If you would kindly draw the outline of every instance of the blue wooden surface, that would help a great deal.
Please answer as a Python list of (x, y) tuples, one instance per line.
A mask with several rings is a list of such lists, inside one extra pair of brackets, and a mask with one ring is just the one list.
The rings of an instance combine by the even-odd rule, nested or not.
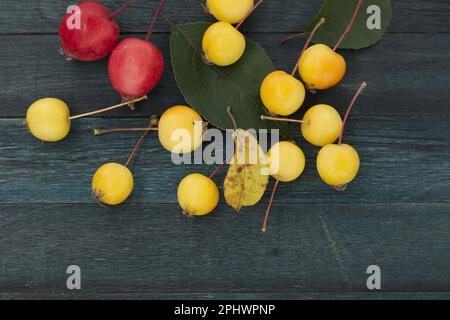
[[(56, 96), (68, 102), (74, 114), (114, 103), (119, 99), (107, 80), (106, 61), (95, 63), (66, 62), (58, 53), (57, 24), (69, 2), (63, 1), (38, 0), (26, 2), (0, 0), (0, 99), (0, 262), (0, 299), (44, 298), (219, 299), (351, 299), (358, 298), (387, 299), (450, 298), (450, 115), (448, 104), (450, 97), (450, 50), (448, 39), (450, 28), (449, 3), (438, 1), (394, 1), (394, 16), (391, 27), (382, 42), (369, 49), (345, 52), (350, 71), (340, 87), (308, 98), (307, 107), (319, 101), (332, 104), (342, 112), (359, 82), (364, 79), (370, 84), (350, 120), (346, 137), (361, 153), (362, 165), (359, 177), (344, 193), (335, 192), (322, 184), (313, 167), (317, 150), (303, 141), (296, 127), (292, 126), (294, 137), (307, 154), (307, 170), (300, 180), (291, 184), (282, 184), (276, 199), (267, 235), (259, 232), (268, 196), (260, 204), (237, 215), (222, 201), (215, 213), (204, 219), (185, 219), (176, 203), (176, 187), (183, 176), (194, 171), (209, 173), (215, 168), (205, 166), (174, 166), (153, 133), (145, 143), (132, 167), (136, 180), (135, 192), (125, 205), (115, 208), (100, 207), (90, 197), (90, 179), (96, 168), (106, 161), (124, 162), (138, 135), (131, 133), (100, 137), (91, 136), (93, 127), (145, 126), (149, 114), (159, 114), (169, 106), (183, 102), (168, 64), (164, 78), (147, 103), (140, 104), (137, 111), (123, 110), (74, 123), (70, 137), (57, 144), (42, 144), (29, 135), (21, 122), (29, 104), (39, 97)], [(279, 46), (278, 39), (293, 32), (301, 31), (319, 8), (320, 1), (267, 1), (244, 28), (248, 35), (263, 45), (278, 67), (289, 70), (303, 40)], [(119, 18), (125, 32), (141, 36), (149, 19), (149, 14), (158, 1), (139, 1)], [(169, 1), (166, 13), (176, 21), (185, 22), (209, 19), (194, 0)], [(66, 267), (77, 263), (82, 269), (82, 291), (70, 293), (66, 288)], [(366, 286), (366, 268), (373, 264), (382, 267), (382, 291), (370, 292)], [(169, 62), (167, 26), (159, 22), (154, 40)], [(123, 1), (105, 1), (112, 9)], [(217, 177), (218, 185), (222, 184), (224, 172)]]

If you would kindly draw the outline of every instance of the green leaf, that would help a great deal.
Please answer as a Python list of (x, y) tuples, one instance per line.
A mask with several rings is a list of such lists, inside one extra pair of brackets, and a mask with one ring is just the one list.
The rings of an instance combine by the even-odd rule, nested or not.
[(201, 114), (205, 120), (214, 126), (223, 129), (232, 129), (233, 125), (227, 113), (227, 107), (231, 106), (239, 127), (243, 129), (280, 129), (280, 134), (289, 138), (289, 132), (286, 124), (260, 120), (261, 115), (266, 113), (260, 98), (260, 86), (264, 78), (275, 69), (271, 60), (260, 45), (252, 40), (246, 39), (246, 50), (242, 58), (236, 63), (228, 67), (219, 67), (205, 64), (202, 58), (202, 50), (201, 43), (204, 33), (211, 23), (199, 22), (194, 24), (173, 25), (171, 37), (171, 56), (173, 69), (177, 83), (187, 103)]
[[(341, 49), (361, 49), (373, 45), (382, 39), (388, 27), (392, 17), (392, 7), (391, 0), (367, 0), (363, 2), (355, 22), (352, 28), (340, 46)], [(308, 27), (308, 31), (312, 30), (319, 20), (323, 17), (326, 19), (326, 23), (319, 29), (313, 39), (314, 43), (323, 43), (331, 47), (335, 45), (343, 33), (351, 19), (354, 13), (359, 0), (326, 0), (318, 14)], [(373, 5), (378, 6), (381, 10), (381, 29), (370, 30), (367, 26), (367, 21), (371, 15), (367, 13), (367, 8)]]

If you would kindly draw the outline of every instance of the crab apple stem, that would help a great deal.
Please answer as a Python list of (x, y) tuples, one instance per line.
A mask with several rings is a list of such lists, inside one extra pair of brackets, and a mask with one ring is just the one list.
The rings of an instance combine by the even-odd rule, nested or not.
[(150, 127), (146, 128), (122, 128), (102, 129), (94, 129), (93, 131), (94, 135), (100, 135), (112, 133), (121, 132), (132, 132), (151, 131), (158, 131), (158, 128), (153, 128)]
[(156, 115), (152, 115), (150, 119), (150, 121), (149, 126), (144, 128), (122, 128), (102, 129), (94, 129), (93, 132), (94, 135), (100, 135), (117, 132), (135, 132), (146, 131), (144, 132), (153, 131), (158, 131), (157, 125), (158, 126), (159, 121), (157, 116)]
[(156, 11), (154, 16), (149, 27), (149, 29), (146, 37), (146, 41), (149, 41), (153, 34), (153, 32), (154, 26), (163, 9), (166, 2), (166, 0), (161, 0), (158, 8)]
[(140, 138), (136, 144), (126, 163), (125, 162), (125, 167), (128, 167), (131, 162), (133, 159), (140, 145), (142, 144), (143, 140), (147, 137), (148, 133), (148, 131), (146, 131)]
[(222, 168), (226, 165), (227, 161), (225, 161), (217, 167), (214, 172), (211, 173), (209, 177), (211, 179), (220, 172)]
[(363, 2), (363, 0), (359, 0), (353, 16), (344, 32), (341, 37), (338, 41), (333, 49), (333, 51), (336, 51), (339, 47), (346, 36), (351, 29), (355, 21), (359, 11)]
[(237, 131), (238, 129), (237, 123), (235, 118), (231, 110), (231, 106), (227, 107), (227, 113), (229, 117), (233, 124), (234, 131)]
[(276, 180), (271, 196), (270, 201), (267, 208), (261, 232), (266, 232), (267, 228), (267, 225), (270, 212), (273, 202), (275, 196), (280, 180)]
[(146, 96), (142, 96), (144, 97), (137, 98), (120, 104), (109, 107), (95, 111), (82, 114), (75, 116), (70, 117), (70, 120), (73, 120), (83, 118), (89, 116), (98, 114), (113, 110), (124, 106), (127, 106), (134, 103), (146, 100), (149, 98)]
[(161, 13), (160, 16), (164, 21), (167, 24), (172, 28), (173, 28), (177, 25), (174, 22), (165, 15)]
[(264, 0), (259, 0), (253, 7), (244, 17), (238, 24), (236, 27), (236, 29), (239, 29), (242, 25), (253, 12), (262, 4)]
[(137, 142), (125, 165), (127, 168), (133, 159), (139, 147), (142, 143), (143, 141), (148, 135), (152, 128), (157, 130), (156, 126), (158, 125), (158, 120), (157, 116), (152, 116), (150, 120), (149, 128), (146, 130)]
[(304, 33), (295, 34), (281, 39), (280, 42), (281, 45), (285, 44), (285, 43), (290, 41), (291, 40), (302, 38), (308, 38), (306, 37), (310, 34), (308, 32), (304, 32)]
[(128, 1), (125, 5), (124, 5), (120, 8), (111, 14), (109, 18), (111, 19), (109, 20), (113, 20), (114, 19), (123, 11), (135, 1), (133, 0)]
[(338, 144), (342, 144), (344, 129), (350, 113), (356, 101), (362, 92), (367, 86), (367, 83), (364, 81), (361, 85), (357, 92), (353, 98), (346, 112), (343, 122), (340, 135)]
[(201, 2), (200, 0), (200, 4), (205, 13), (209, 13), (209, 10), (206, 3), (202, 0)]
[(229, 163), (234, 156), (234, 154), (233, 154), (227, 158), (223, 163), (218, 166), (218, 168), (208, 177), (212, 179), (213, 177), (217, 175), (226, 164)]
[(273, 117), (264, 115), (262, 115), (261, 118), (261, 120), (277, 121), (284, 122), (301, 123), (307, 123), (308, 121), (294, 119), (284, 118)]
[(306, 50), (311, 42), (315, 34), (320, 27), (324, 24), (326, 20), (322, 17), (318, 22), (310, 33), (302, 50), (291, 74), (293, 77), (298, 68), (300, 60)]
[[(181, 32), (177, 25), (170, 19), (168, 17), (161, 13), (160, 16), (164, 21), (172, 30), (176, 30)], [(185, 39), (191, 48), (200, 55), (203, 55), (197, 49), (196, 45), (194, 45), (194, 43), (188, 37), (184, 36)]]

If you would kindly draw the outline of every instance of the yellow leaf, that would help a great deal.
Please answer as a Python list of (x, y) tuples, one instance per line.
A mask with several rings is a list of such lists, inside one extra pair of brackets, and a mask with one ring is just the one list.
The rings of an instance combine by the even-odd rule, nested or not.
[(268, 171), (267, 159), (257, 140), (250, 132), (242, 130), (235, 131), (236, 152), (231, 162), (227, 176), (224, 183), (224, 193), (227, 203), (238, 212), (245, 206), (254, 206), (259, 202), (266, 191), (269, 179)]

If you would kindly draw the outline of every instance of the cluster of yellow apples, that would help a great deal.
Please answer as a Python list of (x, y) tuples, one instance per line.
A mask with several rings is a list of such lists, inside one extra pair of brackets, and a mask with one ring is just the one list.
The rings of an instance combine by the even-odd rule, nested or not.
[[(113, 163), (108, 163), (100, 167), (93, 176), (92, 185), (92, 192), (95, 198), (101, 202), (110, 205), (117, 205), (123, 203), (131, 194), (134, 188), (134, 182), (133, 175), (128, 168), (139, 146), (150, 131), (157, 131), (159, 140), (164, 149), (172, 153), (184, 154), (192, 152), (202, 144), (203, 140), (203, 121), (200, 115), (190, 107), (182, 105), (177, 105), (167, 109), (159, 119), (152, 119), (148, 128), (128, 128), (120, 131), (144, 131), (144, 133), (138, 141), (127, 161), (124, 165)], [(97, 130), (96, 134), (102, 134), (101, 130)]]
[[(323, 90), (331, 88), (340, 83), (346, 74), (346, 60), (336, 51), (353, 24), (363, 0), (357, 5), (353, 18), (333, 49), (324, 44), (318, 44), (308, 47), (317, 30), (325, 23), (325, 18), (320, 19), (310, 34), (299, 58), (291, 74), (281, 71), (272, 72), (264, 80), (260, 88), (261, 100), (271, 115), (289, 116), (298, 111), (304, 103), (306, 91), (305, 86), (310, 90)], [(315, 105), (306, 112), (302, 120), (294, 120), (263, 115), (261, 119), (279, 121), (297, 122), (301, 123), (301, 132), (304, 138), (310, 143), (321, 148), (317, 158), (317, 169), (321, 178), (328, 184), (337, 188), (342, 189), (355, 178), (359, 170), (360, 161), (358, 154), (354, 148), (346, 144), (342, 144), (342, 137), (346, 121), (351, 110), (358, 97), (367, 85), (364, 81), (349, 106), (344, 122), (336, 109), (326, 104)], [(295, 78), (298, 69), (302, 82)], [(338, 144), (334, 144), (338, 139)]]
[(206, 31), (203, 37), (202, 44), (204, 59), (208, 63), (223, 67), (229, 66), (237, 62), (244, 54), (246, 46), (246, 41), (244, 36), (239, 30), (240, 27), (251, 14), (264, 0), (259, 0), (255, 5), (253, 0), (207, 0), (206, 4), (206, 8), (218, 21), (210, 26)]
[[(261, 99), (270, 116), (266, 115), (261, 116), (262, 120), (296, 122), (301, 123), (301, 132), (304, 138), (312, 144), (321, 148), (318, 154), (316, 164), (319, 175), (325, 183), (339, 190), (343, 190), (357, 176), (360, 165), (360, 159), (356, 150), (348, 144), (342, 144), (342, 137), (346, 121), (352, 108), (358, 97), (367, 85), (364, 81), (352, 100), (343, 121), (337, 110), (331, 106), (326, 104), (315, 105), (306, 112), (302, 120), (294, 120), (287, 118), (278, 118), (274, 116), (290, 116), (299, 110), (304, 104), (307, 90), (314, 92), (320, 90), (324, 90), (334, 87), (342, 81), (347, 71), (347, 66), (344, 57), (336, 52), (353, 25), (363, 1), (360, 0), (357, 5), (353, 17), (333, 49), (324, 44), (309, 45), (318, 29), (326, 22), (324, 18), (320, 19), (309, 35), (305, 45), (294, 68), (290, 74), (284, 71), (277, 70), (266, 76), (262, 83), (260, 90)], [(258, 1), (255, 5), (253, 0), (207, 0), (207, 9), (220, 21), (211, 25), (205, 32), (202, 43), (205, 60), (220, 67), (229, 66), (237, 62), (243, 55), (245, 51), (245, 38), (238, 30), (245, 20), (262, 1)], [(291, 142), (283, 141), (273, 146), (268, 155), (271, 176), (277, 180), (266, 215), (263, 228), (265, 232), (271, 204), (279, 182), (290, 182), (295, 180), (303, 173), (305, 166), (305, 157), (303, 152), (298, 146)], [(297, 71), (301, 79), (295, 78)]]
[[(153, 121), (148, 128), (140, 128), (126, 129), (122, 131), (144, 131), (144, 135), (140, 139), (125, 164), (113, 163), (107, 163), (101, 166), (95, 173), (92, 180), (92, 193), (99, 202), (109, 205), (117, 205), (123, 203), (132, 193), (134, 186), (134, 180), (132, 172), (128, 168), (139, 146), (150, 131), (158, 131), (158, 137), (161, 144), (168, 151), (182, 154), (191, 152), (199, 147), (203, 141), (203, 119), (195, 110), (187, 106), (177, 105), (166, 110), (158, 121)], [(69, 106), (63, 101), (56, 98), (49, 98), (39, 99), (30, 106), (27, 111), (25, 122), (30, 133), (39, 140), (47, 142), (55, 142), (63, 140), (70, 132), (72, 120), (80, 119), (89, 116), (94, 115), (146, 100), (147, 96), (95, 111), (71, 117)], [(95, 134), (103, 134), (102, 130), (95, 130)]]
[[(358, 4), (353, 18), (333, 49), (324, 44), (318, 44), (308, 47), (317, 30), (326, 22), (322, 17), (311, 32), (303, 50), (291, 74), (284, 71), (275, 71), (269, 74), (262, 83), (260, 93), (262, 102), (271, 115), (290, 116), (299, 110), (304, 103), (307, 90), (323, 90), (331, 88), (340, 83), (346, 74), (346, 62), (343, 56), (336, 52), (342, 41), (351, 28), (361, 5), (362, 0)], [(332, 145), (343, 132), (344, 122), (336, 109), (329, 105), (320, 104), (314, 106), (306, 112), (303, 119), (296, 122), (302, 122), (301, 129), (303, 137), (309, 142), (316, 146), (322, 147), (317, 160), (317, 168), (322, 179), (328, 184), (339, 188), (351, 182), (356, 176), (359, 169), (359, 157), (354, 148), (340, 142), (336, 145)], [(211, 25), (205, 32), (202, 43), (205, 59), (209, 62), (219, 66), (228, 66), (237, 62), (242, 56), (245, 50), (245, 38), (238, 30), (240, 26), (251, 13), (262, 1), (255, 4), (253, 0), (208, 0), (206, 6), (210, 13), (214, 15), (219, 21)], [(265, 116), (261, 117), (266, 120), (285, 121), (295, 121), (287, 119)], [(298, 71), (301, 81), (294, 76)], [(366, 86), (365, 82), (358, 94)]]

